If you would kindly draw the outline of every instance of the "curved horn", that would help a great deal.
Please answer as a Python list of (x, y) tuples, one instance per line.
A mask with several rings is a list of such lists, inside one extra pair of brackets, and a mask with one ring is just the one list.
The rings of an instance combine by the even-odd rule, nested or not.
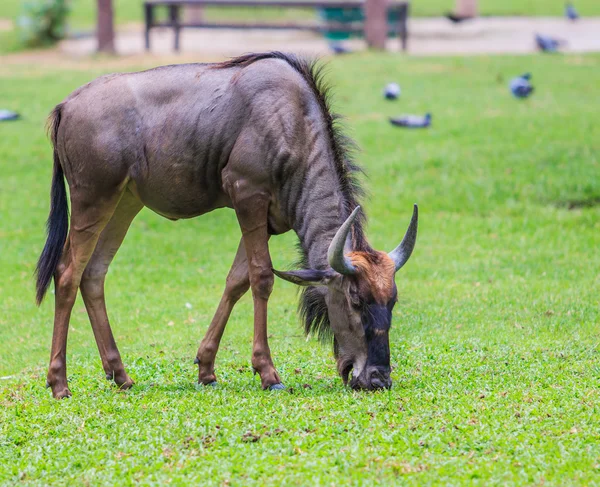
[(416, 242), (418, 223), (418, 207), (415, 203), (411, 221), (404, 237), (400, 244), (392, 251), (388, 255), (395, 263), (395, 268), (396, 272), (408, 261), (413, 251)]
[(329, 264), (334, 270), (343, 275), (350, 275), (355, 273), (356, 269), (345, 255), (346, 248), (349, 247), (349, 233), (353, 223), (357, 216), (360, 207), (358, 205), (338, 230), (330, 244), (327, 255)]

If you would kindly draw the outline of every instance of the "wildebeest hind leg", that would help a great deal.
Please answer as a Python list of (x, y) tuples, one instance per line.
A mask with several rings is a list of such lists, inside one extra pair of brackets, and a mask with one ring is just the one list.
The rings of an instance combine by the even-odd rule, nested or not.
[(127, 374), (112, 333), (106, 309), (104, 287), (106, 274), (110, 264), (122, 243), (131, 223), (144, 205), (127, 190), (120, 201), (113, 215), (101, 234), (93, 254), (85, 269), (81, 281), (80, 288), (93, 331), (107, 379), (114, 380), (119, 387), (126, 389), (132, 386), (133, 382)]
[(215, 359), (223, 333), (233, 308), (237, 302), (247, 291), (250, 285), (247, 260), (243, 240), (241, 240), (238, 247), (236, 255), (226, 280), (226, 286), (217, 310), (203, 339), (197, 352), (196, 361), (199, 367), (199, 373), (198, 384), (212, 384), (216, 382), (216, 377), (214, 371), (214, 365)]
[(72, 204), (69, 234), (58, 266), (54, 275), (55, 287), (55, 312), (50, 364), (47, 377), (47, 382), (55, 398), (60, 399), (71, 395), (67, 385), (66, 366), (66, 354), (67, 336), (71, 312), (74, 304), (83, 273), (89, 260), (93, 253), (100, 234), (111, 217), (121, 196), (122, 191), (102, 199), (93, 195), (81, 194), (77, 191), (72, 191), (71, 196)]

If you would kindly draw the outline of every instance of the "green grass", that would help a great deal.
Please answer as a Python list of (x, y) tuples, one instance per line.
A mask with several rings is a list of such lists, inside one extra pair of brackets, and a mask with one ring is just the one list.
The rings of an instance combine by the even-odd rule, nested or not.
[[(68, 371), (73, 398), (56, 402), (44, 387), (51, 335), (52, 299), (35, 308), (31, 275), (44, 240), (52, 157), (43, 127), (47, 112), (74, 88), (101, 73), (48, 71), (30, 66), (0, 70), (0, 106), (22, 112), (21, 122), (0, 124), (0, 474), (0, 485), (43, 485), (347, 485), (596, 485), (600, 483), (599, 354), (600, 284), (600, 177), (600, 116), (596, 97), (600, 79), (600, 56), (545, 56), (406, 59), (394, 55), (358, 55), (333, 60), (329, 76), (336, 93), (336, 108), (348, 117), (347, 125), (363, 150), (359, 157), (368, 172), (370, 239), (376, 247), (390, 250), (404, 233), (414, 201), (420, 204), (421, 220), (416, 252), (397, 278), (400, 296), (391, 335), (394, 388), (390, 392), (354, 393), (341, 386), (329, 348), (301, 337), (294, 286), (278, 281), (270, 304), (270, 341), (276, 365), (289, 390), (281, 393), (263, 392), (250, 370), (252, 301), (246, 296), (233, 313), (216, 363), (220, 387), (195, 390), (197, 369), (191, 362), (218, 300), (239, 236), (233, 213), (223, 210), (191, 221), (169, 222), (145, 209), (136, 220), (108, 275), (107, 300), (114, 331), (128, 371), (138, 384), (128, 393), (118, 393), (104, 377), (82, 300), (75, 304), (69, 336)], [(402, 131), (387, 124), (389, 114), (433, 112), (433, 127), (426, 131)], [(515, 101), (506, 90), (507, 78), (525, 71), (532, 72), (537, 91), (530, 100)], [(283, 268), (295, 259), (292, 234), (272, 240), (275, 266)], [(381, 99), (382, 85), (393, 80), (402, 84), (403, 97), (395, 104)]]
[(16, 30), (12, 30), (0, 31), (0, 55), (5, 54), (16, 52), (22, 49), (22, 47), (19, 41), (18, 36)]
[[(561, 0), (480, 0), (480, 11), (482, 15), (545, 15), (556, 16), (563, 15), (565, 3)], [(411, 3), (411, 14), (417, 16), (439, 16), (454, 8), (454, 0), (416, 0)], [(78, 27), (92, 26), (95, 22), (96, 8), (96, 0), (72, 0), (73, 9), (72, 14), (72, 24)], [(117, 23), (132, 22), (141, 22), (143, 18), (140, 0), (113, 0)], [(19, 14), (23, 0), (3, 0), (0, 6), (0, 18), (13, 18)], [(576, 0), (576, 5), (581, 14), (585, 16), (600, 15), (600, 2), (593, 0)], [(305, 12), (294, 10), (290, 11), (282, 10), (276, 14), (281, 16), (298, 15), (307, 15)], [(210, 10), (214, 15), (227, 16), (233, 15), (231, 9)], [(253, 16), (252, 11), (242, 11), (237, 17), (245, 18)], [(274, 11), (271, 9), (261, 11), (261, 16)]]

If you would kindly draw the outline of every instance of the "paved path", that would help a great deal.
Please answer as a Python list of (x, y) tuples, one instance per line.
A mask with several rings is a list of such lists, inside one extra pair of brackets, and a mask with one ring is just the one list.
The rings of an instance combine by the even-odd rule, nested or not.
[[(114, 65), (114, 69), (135, 65), (141, 66), (182, 62), (214, 61), (246, 52), (278, 49), (311, 55), (330, 55), (327, 43), (321, 36), (295, 31), (250, 31), (228, 30), (218, 31), (184, 30), (182, 34), (183, 53), (176, 55), (172, 52), (173, 35), (171, 31), (155, 31), (152, 36), (153, 50), (150, 55), (145, 53), (143, 43), (143, 25), (134, 23), (122, 26), (118, 32), (117, 45), (120, 57), (99, 59), (91, 56), (95, 51), (96, 45), (93, 37), (63, 41), (56, 50), (27, 51), (0, 56), (0, 76), (9, 73), (11, 65), (60, 65), (74, 69), (89, 69), (101, 62)], [(535, 51), (534, 33), (548, 34), (567, 41), (566, 52), (581, 52), (600, 51), (600, 17), (583, 19), (574, 23), (561, 18), (515, 18), (499, 17), (477, 19), (457, 26), (442, 18), (422, 18), (410, 20), (409, 55), (416, 55), (525, 54)], [(366, 49), (362, 40), (352, 40), (346, 44), (356, 50)], [(387, 47), (391, 50), (399, 50), (398, 42), (392, 39)], [(10, 28), (10, 22), (0, 20), (0, 30)]]
[[(413, 55), (441, 55), (507, 53), (523, 54), (535, 51), (534, 34), (539, 32), (568, 41), (565, 51), (576, 52), (600, 51), (600, 18), (590, 18), (572, 22), (562, 18), (513, 18), (491, 17), (478, 19), (455, 25), (444, 18), (411, 19), (410, 26), (409, 53)], [(236, 55), (245, 52), (275, 49), (314, 54), (328, 53), (327, 42), (321, 37), (311, 33), (292, 31), (267, 31), (211, 30), (183, 29), (182, 34), (182, 47), (184, 54), (196, 53), (203, 57), (219, 57)], [(142, 25), (131, 25), (117, 35), (117, 47), (120, 54), (131, 55), (144, 53)], [(63, 41), (60, 48), (63, 52), (72, 55), (88, 55), (94, 52), (95, 42), (93, 38)], [(152, 36), (153, 54), (164, 55), (171, 53), (173, 39), (171, 31), (155, 30)], [(358, 50), (365, 49), (365, 43), (359, 39), (346, 42), (350, 47)], [(387, 48), (398, 51), (398, 41), (392, 40)]]

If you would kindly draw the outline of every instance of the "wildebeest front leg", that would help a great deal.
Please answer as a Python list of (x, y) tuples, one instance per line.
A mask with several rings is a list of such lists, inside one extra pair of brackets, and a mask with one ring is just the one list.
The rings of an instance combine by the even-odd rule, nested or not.
[(217, 310), (201, 343), (197, 353), (196, 362), (199, 366), (199, 384), (211, 384), (216, 382), (216, 377), (214, 371), (214, 365), (215, 359), (224, 330), (233, 308), (237, 302), (247, 291), (250, 285), (248, 269), (248, 264), (243, 239), (241, 239), (239, 245), (235, 258), (227, 277), (225, 290), (222, 297)]
[(284, 387), (273, 364), (268, 343), (267, 332), (267, 311), (268, 301), (273, 287), (274, 279), (268, 245), (269, 236), (268, 231), (268, 214), (270, 199), (268, 194), (253, 192), (249, 194), (244, 194), (244, 184), (236, 184), (236, 190), (232, 196), (235, 209), (242, 233), (248, 264), (250, 286), (252, 290), (254, 305), (254, 335), (252, 359), (253, 369), (260, 374), (263, 389), (280, 389)]

